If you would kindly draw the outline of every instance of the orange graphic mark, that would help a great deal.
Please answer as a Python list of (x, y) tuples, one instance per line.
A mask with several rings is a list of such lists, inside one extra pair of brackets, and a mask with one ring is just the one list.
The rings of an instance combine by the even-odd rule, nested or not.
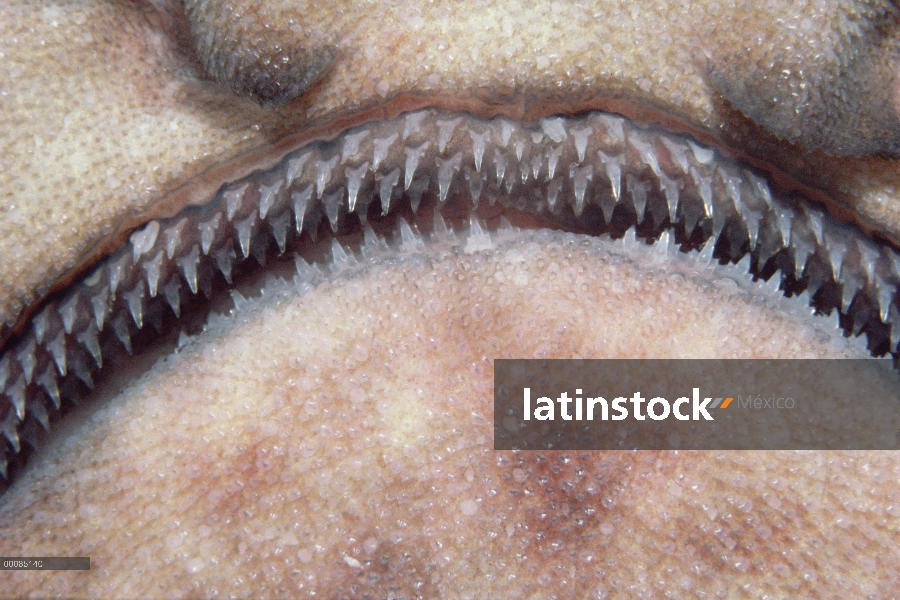
[(732, 402), (733, 398), (729, 397), (725, 399), (725, 400), (719, 408), (723, 409), (725, 408)]

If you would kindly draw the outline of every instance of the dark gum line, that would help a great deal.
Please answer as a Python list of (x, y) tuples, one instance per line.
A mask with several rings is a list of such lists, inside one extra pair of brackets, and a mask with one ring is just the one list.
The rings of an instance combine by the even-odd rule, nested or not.
[[(197, 317), (198, 321), (194, 321), (195, 325), (205, 319), (205, 316), (212, 310), (217, 310), (219, 307), (224, 306), (221, 302), (217, 303), (204, 300), (202, 293), (192, 297), (187, 297), (190, 301), (197, 305)], [(398, 206), (403, 207), (399, 215), (392, 210), (391, 214), (385, 220), (384, 227), (378, 229), (389, 230), (393, 229), (393, 224), (398, 216), (404, 216), (411, 222), (415, 220), (422, 223), (422, 218), (416, 218), (410, 214), (410, 210), (406, 202)], [(243, 270), (250, 273), (247, 277), (248, 280), (259, 279), (269, 272), (268, 268), (261, 269), (255, 266), (255, 261), (246, 260), (235, 266), (240, 266)], [(153, 346), (160, 339), (161, 335), (155, 334), (153, 327), (147, 327), (133, 334), (136, 341), (140, 338), (145, 338), (141, 345)], [(355, 217), (348, 219), (345, 213), (343, 230), (338, 232), (335, 239), (344, 239), (349, 230), (355, 228), (348, 221), (352, 222)], [(191, 326), (184, 327), (184, 321), (180, 319), (175, 319), (173, 315), (163, 315), (171, 318), (167, 320), (172, 322), (165, 325), (160, 330), (164, 332), (168, 330), (174, 324), (179, 324), (184, 329), (191, 331)], [(207, 206), (198, 206), (194, 205), (184, 209), (184, 212), (202, 211), (215, 203), (211, 200)], [(224, 281), (218, 281), (219, 277), (216, 281), (220, 285), (216, 286), (221, 289), (240, 289), (241, 284), (237, 283), (233, 286), (228, 286), (224, 285)], [(110, 371), (104, 363), (104, 367), (96, 376), (99, 381), (102, 377), (102, 373)], [(115, 352), (110, 352), (106, 350), (105, 345), (103, 355), (106, 357), (115, 356)], [(319, 230), (325, 229), (329, 234), (326, 223), (319, 222)], [(268, 241), (268, 251), (270, 255), (274, 250), (271, 240)], [(266, 179), (267, 173), (263, 172), (258, 176), (257, 181)], [(684, 239), (682, 243), (692, 246), (694, 245), (690, 240)], [(80, 385), (72, 376), (68, 381), (76, 385)], [(374, 207), (377, 207), (377, 202), (369, 205), (370, 213)], [(435, 201), (433, 191), (428, 193), (431, 197), (431, 202)], [(50, 413), (53, 418), (58, 418), (59, 412)], [(482, 203), (481, 207), (485, 207), (484, 211), (490, 212), (485, 203)], [(357, 235), (362, 230), (358, 225), (355, 227)], [(578, 228), (563, 227), (561, 228), (578, 231)], [(308, 245), (308, 235), (305, 239), (304, 246)], [(419, 217), (428, 212), (426, 210), (423, 214), (420, 210)], [(329, 237), (323, 235), (320, 239), (323, 240)], [(325, 139), (333, 139), (337, 136), (331, 136)], [(619, 234), (624, 234), (624, 230), (616, 232)], [(148, 317), (144, 322), (150, 322), (148, 312)], [(215, 195), (214, 200), (218, 200), (219, 196)], [(544, 222), (539, 225), (547, 225), (548, 223)], [(588, 233), (592, 233), (586, 230), (581, 232)], [(496, 214), (494, 218), (500, 218)], [(216, 298), (215, 293), (211, 297)], [(320, 249), (323, 244), (319, 243)], [(298, 244), (300, 240), (295, 240)], [(611, 223), (608, 227), (612, 228)], [(165, 332), (162, 337), (165, 338)], [(283, 156), (287, 153), (282, 153)], [(498, 204), (498, 211), (500, 209)]]
[(612, 97), (592, 98), (573, 102), (533, 99), (520, 94), (500, 102), (483, 100), (477, 97), (405, 95), (376, 106), (315, 119), (303, 131), (285, 136), (270, 144), (244, 152), (233, 158), (216, 164), (153, 203), (151, 207), (139, 214), (127, 216), (114, 226), (114, 231), (90, 247), (76, 262), (76, 266), (49, 286), (46, 292), (24, 309), (10, 328), (0, 323), (0, 352), (10, 340), (22, 333), (35, 313), (54, 297), (64, 293), (102, 260), (126, 244), (130, 234), (152, 220), (174, 216), (189, 206), (205, 206), (223, 186), (259, 171), (272, 169), (290, 152), (313, 142), (334, 140), (349, 129), (372, 122), (392, 120), (405, 113), (431, 108), (452, 112), (465, 112), (482, 119), (498, 117), (529, 123), (554, 115), (572, 117), (595, 110), (620, 115), (639, 126), (690, 137), (702, 144), (716, 149), (725, 157), (737, 160), (764, 173), (773, 189), (784, 194), (797, 193), (824, 206), (829, 214), (839, 222), (852, 222), (867, 235), (900, 249), (900, 241), (887, 232), (876, 230), (871, 224), (861, 223), (850, 210), (827, 193), (796, 180), (774, 165), (727, 145), (714, 134), (691, 125), (686, 116), (674, 114), (671, 109), (646, 100), (638, 102), (628, 99), (629, 92), (622, 92)]

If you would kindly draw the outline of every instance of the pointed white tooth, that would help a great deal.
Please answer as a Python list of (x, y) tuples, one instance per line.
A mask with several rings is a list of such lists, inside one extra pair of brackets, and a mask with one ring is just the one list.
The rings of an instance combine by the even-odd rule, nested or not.
[(166, 251), (167, 256), (171, 261), (182, 239), (182, 233), (189, 220), (185, 217), (180, 220), (175, 224), (168, 227), (164, 232)]
[(621, 243), (625, 248), (631, 247), (637, 244), (636, 231), (636, 227), (633, 225), (627, 229), (622, 239), (621, 238)]
[(484, 230), (473, 212), (470, 216), (470, 227), (464, 250), (465, 253), (470, 254), (479, 251), (493, 249), (493, 243), (488, 232)]
[(279, 249), (279, 254), (284, 254), (286, 247), (287, 231), (289, 226), (290, 218), (290, 213), (286, 211), (270, 220), (270, 226)]
[(72, 296), (63, 302), (59, 308), (59, 313), (62, 320), (65, 331), (70, 334), (75, 320), (78, 314), (77, 310), (79, 297), (78, 292), (74, 292)]
[(390, 208), (391, 196), (393, 189), (397, 184), (399, 180), (400, 172), (400, 168), (395, 168), (381, 179), (379, 186), (379, 192), (382, 210), (382, 216), (386, 216), (389, 212)]
[(349, 160), (358, 156), (360, 143), (370, 134), (370, 130), (363, 130), (358, 132), (345, 135), (344, 138), (344, 144), (341, 156), (341, 164), (345, 164)]
[(368, 161), (353, 169), (349, 168), (345, 170), (345, 175), (347, 180), (348, 202), (348, 213), (354, 211), (356, 206), (358, 192), (368, 169)]
[(192, 248), (191, 252), (185, 256), (174, 260), (181, 268), (184, 274), (185, 279), (189, 286), (193, 294), (197, 294), (197, 267), (199, 263), (199, 247), (195, 244)]
[(713, 161), (715, 153), (713, 149), (697, 145), (692, 140), (687, 140), (687, 143), (691, 150), (697, 162), (701, 164), (709, 164)]
[(585, 196), (587, 189), (588, 182), (593, 180), (593, 165), (580, 166), (582, 167), (570, 166), (570, 178), (573, 179), (573, 187), (575, 202), (574, 212), (576, 216), (580, 216), (583, 210)]
[(53, 402), (56, 409), (59, 409), (61, 405), (60, 396), (57, 383), (57, 378), (52, 366), (48, 365), (46, 369), (39, 375), (36, 381), (40, 384), (47, 393)]
[(791, 241), (791, 245), (794, 249), (794, 255), (795, 277), (799, 279), (802, 275), (809, 256), (814, 252), (814, 245), (806, 240), (802, 235), (792, 234)]
[(76, 335), (76, 339), (87, 349), (94, 359), (99, 369), (102, 368), (102, 358), (101, 351), (98, 339), (98, 331), (93, 323), (89, 323), (85, 330), (77, 334)]
[(703, 264), (709, 264), (713, 261), (714, 255), (715, 243), (716, 241), (714, 237), (710, 237), (706, 242), (704, 246), (700, 252), (698, 256), (698, 260)]
[(145, 290), (143, 280), (139, 280), (137, 285), (130, 291), (123, 293), (123, 297), (126, 301), (133, 319), (138, 328), (141, 329), (143, 322), (143, 299), (145, 294)]
[(788, 207), (780, 205), (773, 205), (773, 212), (776, 218), (776, 223), (782, 238), (783, 243), (787, 244), (791, 238), (791, 234), (793, 223), (795, 216), (793, 210)]
[(215, 233), (221, 221), (222, 217), (222, 213), (216, 213), (215, 215), (206, 221), (198, 223), (198, 231), (200, 232), (201, 240), (201, 245), (204, 255), (208, 254), (211, 246), (215, 239)]
[(36, 363), (35, 351), (36, 347), (36, 340), (32, 337), (22, 349), (16, 353), (16, 357), (22, 369), (26, 383), (30, 384), (32, 379)]
[(509, 162), (507, 158), (497, 149), (494, 154), (494, 163), (496, 168), (496, 172), (497, 180), (498, 184), (502, 182), (504, 178), (505, 172)]
[(405, 140), (412, 135), (420, 134), (422, 130), (422, 123), (427, 114), (426, 110), (407, 114), (404, 120), (404, 127), (402, 135), (402, 139)]
[(548, 206), (551, 212), (555, 209), (556, 202), (557, 202), (559, 193), (562, 187), (562, 183), (559, 179), (555, 179), (548, 184), (547, 198)]
[(456, 153), (452, 158), (445, 160), (440, 158), (436, 158), (436, 165), (438, 169), (439, 199), (442, 203), (446, 200), (447, 196), (453, 176), (460, 168), (462, 156), (461, 153)]
[(180, 293), (181, 285), (177, 275), (174, 275), (163, 288), (164, 297), (172, 309), (176, 317), (180, 317)]
[(245, 192), (249, 184), (246, 183), (235, 188), (229, 189), (222, 193), (225, 201), (226, 211), (226, 216), (227, 220), (231, 221), (237, 212), (242, 206)]
[(333, 264), (332, 265), (332, 269), (338, 272), (353, 264), (353, 261), (351, 257), (336, 239), (332, 239), (331, 247)]
[(606, 130), (606, 134), (609, 139), (613, 141), (621, 142), (625, 142), (624, 119), (620, 117), (611, 115), (600, 115), (598, 118), (603, 124)]
[(686, 176), (689, 172), (689, 164), (687, 159), (686, 148), (681, 144), (667, 137), (664, 136), (660, 139), (669, 152), (672, 161)]
[(281, 188), (282, 183), (280, 180), (270, 185), (261, 185), (259, 189), (260, 193), (259, 206), (259, 215), (260, 219), (264, 219), (275, 202), (278, 194)]
[(665, 174), (661, 174), (659, 178), (660, 184), (660, 190), (665, 195), (668, 207), (670, 222), (674, 224), (676, 220), (676, 216), (679, 200), (679, 195), (680, 181), (676, 181), (668, 178)]
[(541, 131), (557, 144), (567, 139), (568, 136), (566, 131), (565, 124), (566, 120), (561, 117), (553, 117), (540, 120)]
[(638, 152), (643, 163), (650, 167), (654, 174), (659, 178), (660, 170), (656, 153), (651, 144), (639, 138), (634, 131), (628, 137), (628, 141)]
[[(46, 307), (39, 313), (35, 317), (32, 321), (32, 325), (35, 336), (38, 343), (43, 344), (46, 333), (49, 325), (50, 307)], [(0, 389), (2, 389), (2, 383), (0, 383)]]
[(94, 384), (89, 367), (85, 363), (80, 353), (76, 353), (73, 357), (71, 366), (76, 375), (88, 388), (93, 389)]
[(220, 272), (222, 273), (228, 284), (232, 284), (232, 271), (233, 261), (236, 257), (236, 255), (231, 244), (229, 244), (218, 249), (213, 253), (213, 257)]
[(654, 249), (659, 256), (665, 256), (669, 255), (671, 250), (670, 243), (671, 233), (667, 230), (661, 234), (659, 240), (655, 243), (655, 247)]
[(704, 174), (693, 167), (691, 169), (691, 175), (703, 202), (705, 214), (708, 218), (713, 216), (713, 200), (711, 184), (712, 184), (712, 177)]
[(462, 119), (463, 118), (459, 117), (451, 120), (441, 120), (435, 121), (439, 131), (439, 137), (438, 146), (439, 152), (443, 153), (444, 150), (447, 144), (452, 138), (455, 131)]
[(415, 148), (405, 148), (406, 157), (405, 170), (404, 189), (408, 190), (411, 184), (415, 172), (421, 159), (431, 143), (427, 141)]
[[(548, 172), (547, 181), (552, 180), (555, 176), (556, 169), (564, 148), (561, 145), (552, 149), (547, 152), (548, 164)], [(579, 159), (580, 163), (583, 159)]]
[(20, 375), (16, 382), (6, 389), (5, 392), (9, 398), (15, 409), (16, 416), (20, 421), (24, 419), (25, 415), (25, 393), (26, 383), (24, 376)]
[(523, 154), (525, 146), (525, 140), (517, 140), (514, 144), (514, 150), (516, 157), (517, 161), (521, 161)]
[(246, 219), (236, 222), (236, 228), (240, 248), (245, 259), (249, 256), (253, 232), (253, 226), (256, 220), (256, 213), (251, 213)]
[(833, 275), (836, 280), (840, 277), (842, 268), (843, 260), (847, 250), (848, 246), (841, 233), (834, 232), (829, 234), (827, 238), (826, 246), (829, 256), (829, 260), (833, 270)]
[(128, 354), (132, 354), (132, 350), (129, 327), (127, 319), (123, 314), (121, 314), (113, 320), (112, 324), (117, 337), (123, 345), (128, 353)]
[(490, 136), (490, 131), (479, 133), (470, 130), (469, 134), (473, 144), (473, 152), (476, 171), (480, 172), (484, 153), (486, 148), (487, 142)]
[(723, 168), (719, 167), (717, 170), (724, 184), (727, 194), (732, 200), (735, 211), (740, 212), (742, 204), (741, 199), (741, 187), (742, 179)]
[(143, 229), (134, 231), (130, 236), (128, 240), (132, 243), (133, 261), (136, 263), (139, 257), (151, 250), (156, 241), (160, 229), (160, 225), (158, 221), (154, 220), (148, 223)]
[(8, 440), (15, 453), (19, 453), (21, 449), (17, 428), (18, 420), (14, 411), (9, 411), (3, 422), (2, 429), (4, 437)]
[(27, 411), (34, 416), (36, 420), (40, 423), (44, 431), (49, 431), (49, 419), (48, 414), (44, 406), (41, 398), (32, 396), (32, 397), (27, 404)]
[(506, 178), (504, 186), (507, 192), (507, 194), (511, 194), (513, 188), (515, 184), (515, 178), (511, 176), (512, 177)]
[(332, 173), (338, 162), (339, 157), (335, 156), (327, 160), (315, 162), (316, 176), (316, 197), (321, 199), (327, 185), (331, 181)]
[(583, 127), (585, 128), (573, 129), (571, 133), (574, 139), (576, 150), (578, 157), (578, 162), (583, 162), (584, 160), (588, 142), (593, 129), (589, 127)]
[(822, 245), (823, 241), (824, 227), (824, 214), (820, 209), (809, 207), (805, 207), (804, 210), (806, 212), (809, 223), (816, 238), (817, 244)]
[(735, 270), (740, 274), (749, 274), (751, 266), (751, 256), (748, 252), (735, 266)]
[(288, 188), (302, 173), (304, 167), (312, 154), (311, 152), (307, 152), (299, 157), (288, 159), (285, 177), (285, 187)]
[(240, 311), (249, 304), (247, 300), (237, 289), (229, 290), (230, 295), (234, 303), (236, 310)]
[(440, 240), (446, 239), (449, 233), (447, 225), (439, 211), (435, 209), (433, 219), (432, 238)]
[(649, 188), (649, 184), (638, 180), (629, 173), (626, 177), (626, 187), (632, 197), (633, 204), (635, 208), (637, 217), (637, 223), (641, 223), (644, 219), (647, 202), (647, 192)]
[(508, 145), (510, 139), (512, 134), (516, 128), (514, 124), (506, 120), (501, 120), (499, 124), (501, 129), (500, 136), (500, 146), (504, 148)]
[(47, 348), (54, 360), (58, 371), (61, 376), (66, 376), (67, 370), (65, 336), (65, 332), (60, 332), (55, 339), (48, 343)]
[(481, 175), (478, 171), (474, 172), (467, 167), (465, 171), (465, 176), (472, 199), (474, 207), (478, 207), (480, 197), (483, 187), (483, 183)]
[(399, 220), (399, 227), (401, 239), (401, 247), (404, 252), (408, 252), (410, 253), (422, 250), (424, 247), (422, 239), (409, 223), (401, 217)]
[(375, 173), (380, 165), (387, 156), (390, 148), (398, 138), (398, 134), (394, 133), (387, 137), (383, 138), (377, 138), (373, 139), (373, 152), (372, 171)]
[(857, 293), (862, 288), (862, 284), (856, 276), (851, 274), (849, 274), (842, 278), (842, 298), (841, 309), (844, 314), (847, 314), (851, 304)]
[(772, 206), (772, 198), (771, 191), (767, 183), (764, 179), (749, 171), (745, 170), (743, 171), (749, 182), (755, 194), (768, 205)]
[(298, 235), (302, 232), (305, 216), (310, 198), (312, 194), (312, 186), (310, 185), (300, 191), (294, 192), (290, 195), (293, 201), (293, 207), (296, 225), (296, 230)]
[(159, 279), (161, 275), (162, 261), (163, 261), (164, 251), (160, 250), (152, 260), (146, 261), (142, 265), (145, 271), (150, 295), (152, 297), (156, 297)]
[(537, 181), (543, 162), (543, 157), (540, 153), (531, 158), (532, 160), (532, 172), (533, 176)]
[(758, 240), (759, 224), (763, 214), (752, 209), (746, 204), (742, 204), (742, 209), (741, 213), (748, 230), (751, 250), (755, 248)]
[(875, 279), (875, 271), (879, 255), (879, 250), (873, 245), (865, 239), (857, 239), (857, 245), (859, 249), (861, 265), (866, 273), (867, 279), (870, 283), (874, 283)]
[(120, 257), (109, 264), (109, 288), (112, 295), (115, 295), (119, 285), (124, 277), (127, 264), (130, 260), (130, 255), (124, 252)]
[(378, 235), (368, 222), (363, 227), (363, 248), (373, 249), (377, 248), (381, 245), (379, 240)]
[(612, 190), (613, 197), (617, 204), (621, 199), (621, 169), (619, 157), (611, 157), (598, 150), (598, 155), (604, 165), (607, 176), (610, 181)]
[(340, 190), (325, 197), (322, 202), (333, 232), (336, 232), (339, 224), (339, 212), (342, 202), (342, 192)]
[(879, 307), (879, 316), (883, 322), (887, 322), (895, 291), (894, 287), (890, 282), (886, 281), (878, 274), (875, 281), (876, 291), (876, 297)]

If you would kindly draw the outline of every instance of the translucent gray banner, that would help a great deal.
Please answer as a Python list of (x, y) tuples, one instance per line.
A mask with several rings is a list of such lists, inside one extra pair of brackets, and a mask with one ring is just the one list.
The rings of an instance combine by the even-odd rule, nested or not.
[(619, 359), (613, 360), (494, 360), (494, 447), (498, 450), (520, 449), (649, 450), (678, 449), (718, 450), (829, 449), (900, 449), (900, 375), (892, 360), (834, 360)]

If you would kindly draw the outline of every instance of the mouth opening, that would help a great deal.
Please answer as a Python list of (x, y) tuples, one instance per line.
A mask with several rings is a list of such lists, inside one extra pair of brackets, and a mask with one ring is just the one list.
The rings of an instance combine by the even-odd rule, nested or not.
[(103, 259), (92, 271), (43, 303), (20, 334), (5, 343), (0, 360), (0, 430), (3, 436), (0, 469), (8, 485), (24, 465), (26, 446), (37, 447), (52, 421), (137, 352), (176, 332), (200, 329), (211, 310), (224, 310), (243, 293), (253, 293), (263, 278), (275, 276), (302, 284), (323, 264), (335, 274), (388, 247), (413, 248), (425, 238), (456, 237), (464, 250), (474, 252), (490, 244), (490, 231), (510, 224), (528, 229), (544, 227), (597, 236), (636, 239), (674, 251), (699, 253), (702, 260), (736, 264), (739, 270), (822, 314), (838, 314), (845, 336), (866, 334), (872, 355), (896, 354), (899, 339), (897, 295), (900, 278), (900, 253), (868, 237), (851, 224), (837, 222), (817, 205), (801, 196), (778, 194), (759, 173), (690, 139), (637, 125), (616, 115), (594, 111), (577, 117), (550, 117), (526, 124), (505, 118), (481, 119), (465, 113), (421, 110), (392, 119), (357, 126), (330, 140), (314, 141), (287, 154), (277, 165), (225, 184), (205, 206), (189, 206), (171, 217), (154, 219), (133, 232), (123, 246)]

